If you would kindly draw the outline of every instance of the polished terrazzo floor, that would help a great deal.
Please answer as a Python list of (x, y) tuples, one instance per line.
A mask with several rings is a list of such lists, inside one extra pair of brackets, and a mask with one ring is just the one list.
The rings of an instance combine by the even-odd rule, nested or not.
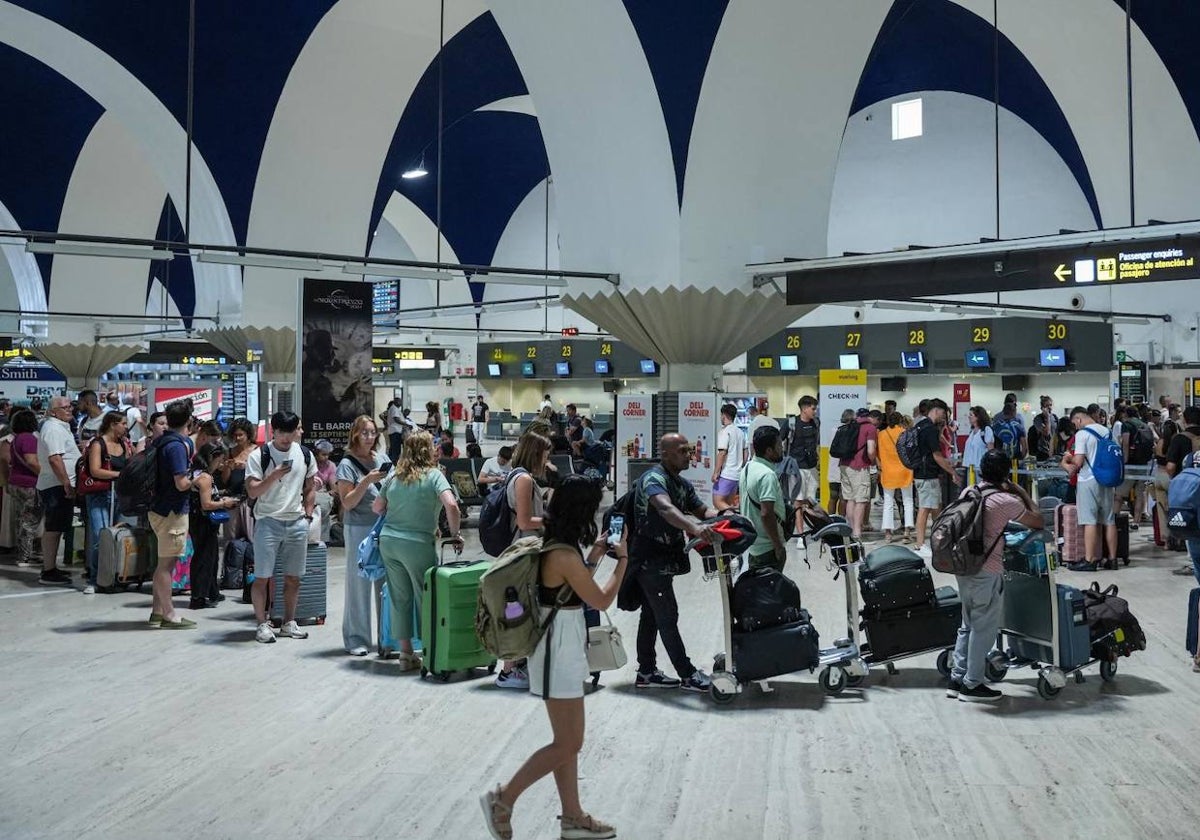
[[(341, 649), (342, 552), (331, 556), (328, 623), (306, 639), (256, 645), (250, 610), (232, 597), (218, 609), (200, 612), (196, 632), (147, 630), (148, 594), (95, 595), (38, 587), (34, 571), (0, 566), (0, 838), (160, 840), (164, 838), (486, 838), (476, 797), (549, 737), (542, 705), (531, 696), (495, 688), (484, 675), (443, 684), (398, 672), (392, 662), (347, 657)], [(865, 688), (827, 699), (810, 674), (779, 679), (770, 695), (752, 686), (729, 707), (717, 707), (704, 695), (633, 690), (633, 668), (604, 675), (603, 688), (587, 699), (588, 733), (580, 764), (584, 806), (615, 824), (624, 838), (1190, 838), (1200, 836), (1200, 682), (1183, 647), (1187, 592), (1196, 582), (1169, 573), (1185, 555), (1156, 552), (1136, 534), (1134, 565), (1070, 582), (1117, 581), (1149, 636), (1149, 650), (1121, 662), (1116, 681), (1104, 685), (1094, 671), (1050, 702), (1039, 698), (1029, 671), (1013, 671), (1001, 686), (1006, 698), (992, 707), (947, 700), (932, 656), (906, 661), (895, 675), (873, 670)], [(695, 661), (707, 669), (721, 642), (719, 590), (696, 572), (678, 581), (684, 638)], [(794, 558), (789, 565), (826, 643), (844, 628), (843, 587), (816, 561), (810, 571)], [(557, 837), (557, 799), (548, 779), (519, 802), (514, 819), (518, 837)], [(616, 615), (631, 654), (636, 614)]]

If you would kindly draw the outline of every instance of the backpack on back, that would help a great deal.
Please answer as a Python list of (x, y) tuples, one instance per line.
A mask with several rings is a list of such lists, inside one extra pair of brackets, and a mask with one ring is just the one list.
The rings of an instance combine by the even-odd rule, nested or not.
[(995, 489), (982, 490), (974, 485), (944, 508), (934, 521), (930, 539), (933, 568), (941, 572), (970, 577), (980, 572), (988, 556), (1003, 536), (1003, 530), (990, 546), (985, 544), (984, 534), (986, 506), (985, 499), (999, 491)]
[(857, 445), (860, 424), (856, 421), (851, 421), (838, 428), (831, 443), (829, 453), (831, 458), (842, 459), (853, 459), (861, 448)]
[(511, 471), (504, 481), (489, 493), (481, 507), (478, 530), (480, 543), (484, 551), (490, 556), (499, 558), (512, 545), (516, 529), (512, 526), (515, 513), (508, 502), (508, 485), (518, 474), (527, 473), (522, 467)]
[(1194, 455), (1188, 454), (1181, 465), (1183, 469), (1170, 480), (1167, 493), (1168, 501), (1167, 523), (1172, 536), (1184, 539), (1200, 539), (1200, 467), (1194, 466)]
[(922, 450), (920, 442), (920, 430), (915, 423), (913, 426), (903, 431), (896, 440), (896, 449), (898, 458), (903, 465), (910, 470), (918, 468), (925, 460), (926, 453)]
[[(264, 479), (271, 464), (271, 457), (269, 448), (269, 444), (263, 444), (260, 448), (260, 469)], [(306, 476), (311, 463), (312, 455), (311, 451), (308, 447), (301, 444), (300, 448), (302, 452), (304, 462), (305, 474)], [(257, 500), (256, 498), (248, 498), (247, 503), (250, 510), (253, 513)]]
[(1139, 420), (1127, 419), (1122, 422), (1130, 427), (1130, 437), (1128, 461), (1129, 465), (1144, 465), (1149, 463), (1154, 455), (1154, 433), (1148, 425)]
[(998, 417), (992, 425), (997, 447), (1003, 451), (1010, 460), (1019, 456), (1020, 450), (1021, 427), (1015, 418), (1008, 420)]
[(819, 465), (819, 423), (816, 419), (810, 424), (802, 424), (798, 417), (792, 430), (789, 454), (802, 468), (810, 469)]
[(116, 493), (116, 507), (123, 516), (138, 516), (148, 513), (153, 499), (157, 493), (158, 463), (159, 456), (158, 449), (159, 441), (156, 440), (139, 453), (130, 458), (125, 468), (119, 474), (113, 485)]
[(1119, 487), (1124, 482), (1124, 465), (1122, 451), (1118, 442), (1114, 440), (1111, 435), (1101, 435), (1089, 426), (1083, 429), (1097, 439), (1097, 446), (1095, 455), (1090, 464), (1093, 475), (1100, 486), (1111, 488)]
[(518, 660), (532, 655), (559, 607), (572, 594), (569, 587), (563, 587), (556, 605), (543, 621), (538, 596), (541, 557), (544, 552), (560, 544), (543, 542), (542, 538), (534, 536), (517, 539), (501, 552), (498, 558), (482, 575), (479, 584), (475, 622), (476, 635), (484, 648), (500, 660)]

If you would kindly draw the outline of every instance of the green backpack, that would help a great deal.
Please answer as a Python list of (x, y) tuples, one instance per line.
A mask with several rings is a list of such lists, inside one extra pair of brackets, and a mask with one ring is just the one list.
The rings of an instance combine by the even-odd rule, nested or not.
[(498, 659), (511, 660), (526, 658), (533, 654), (544, 633), (562, 605), (571, 595), (571, 588), (564, 586), (551, 613), (542, 620), (538, 596), (540, 565), (542, 553), (565, 544), (553, 542), (543, 544), (542, 537), (532, 536), (518, 539), (502, 552), (480, 579), (475, 622), (476, 634), (483, 647)]

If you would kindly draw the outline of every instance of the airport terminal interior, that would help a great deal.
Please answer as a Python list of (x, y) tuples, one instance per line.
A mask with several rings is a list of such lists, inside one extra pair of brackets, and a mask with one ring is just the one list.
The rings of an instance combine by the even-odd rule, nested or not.
[(1200, 332), (1200, 4), (1178, 0), (302, 0), (298, 2), (0, 0), (0, 767), (0, 839), (300, 838), (1196, 838), (1200, 833), (1200, 502)]

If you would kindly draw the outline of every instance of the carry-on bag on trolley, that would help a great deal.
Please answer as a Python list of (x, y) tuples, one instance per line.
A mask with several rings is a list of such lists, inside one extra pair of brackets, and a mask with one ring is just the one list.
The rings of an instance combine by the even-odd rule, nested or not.
[(751, 632), (732, 632), (734, 658), (738, 678), (743, 681), (764, 679), (804, 670), (814, 670), (820, 663), (819, 634), (812, 624), (808, 612), (800, 609), (800, 620)]
[(927, 603), (864, 617), (862, 627), (866, 632), (872, 661), (880, 661), (912, 653), (939, 648), (946, 649), (954, 647), (962, 617), (962, 607), (959, 593), (952, 587), (941, 587), (936, 590), (934, 604)]
[(1102, 590), (1097, 581), (1084, 591), (1086, 615), (1092, 639), (1092, 658), (1114, 660), (1119, 656), (1129, 656), (1135, 651), (1145, 650), (1146, 638), (1138, 621), (1130, 611), (1126, 599), (1118, 597), (1118, 587), (1114, 584)]
[[(295, 618), (299, 625), (324, 624), (327, 616), (327, 549), (323, 543), (308, 543), (307, 548), (305, 573), (300, 579), (299, 595)], [(269, 591), (267, 596), (270, 600), (270, 616), (274, 623), (282, 623), (284, 604), (284, 577), (281, 565), (277, 564), (273, 581), (273, 592)]]
[(734, 630), (740, 632), (750, 632), (797, 621), (801, 619), (801, 600), (799, 588), (793, 581), (775, 569), (768, 567), (759, 567), (746, 570), (739, 575), (733, 588), (731, 606)]
[[(1003, 627), (1007, 630), (1041, 639), (1048, 639), (1052, 637), (1047, 578), (1022, 575), (1005, 575), (1003, 601)], [(1074, 670), (1091, 660), (1091, 636), (1083, 592), (1071, 586), (1057, 584), (1059, 632), (1059, 667), (1064, 671)], [(1053, 661), (1053, 653), (1049, 647), (1040, 643), (1010, 635), (1008, 638), (1013, 655), (1019, 659), (1049, 662)]]
[(1055, 515), (1054, 534), (1058, 549), (1060, 565), (1084, 560), (1086, 552), (1083, 528), (1078, 521), (1078, 509), (1075, 505), (1067, 504), (1062, 504), (1055, 509)]
[(897, 545), (885, 545), (868, 553), (858, 573), (863, 605), (863, 616), (870, 616), (922, 606), (932, 606), (936, 600), (932, 576), (923, 559), (909, 548)]
[(490, 564), (485, 561), (457, 560), (445, 563), (445, 550), (451, 543), (443, 541), (438, 564), (427, 570), (423, 585), (420, 615), (420, 636), (424, 646), (422, 676), (432, 674), (446, 682), (454, 672), (482, 668), (494, 669), (496, 659), (483, 646), (475, 632), (480, 580)]

